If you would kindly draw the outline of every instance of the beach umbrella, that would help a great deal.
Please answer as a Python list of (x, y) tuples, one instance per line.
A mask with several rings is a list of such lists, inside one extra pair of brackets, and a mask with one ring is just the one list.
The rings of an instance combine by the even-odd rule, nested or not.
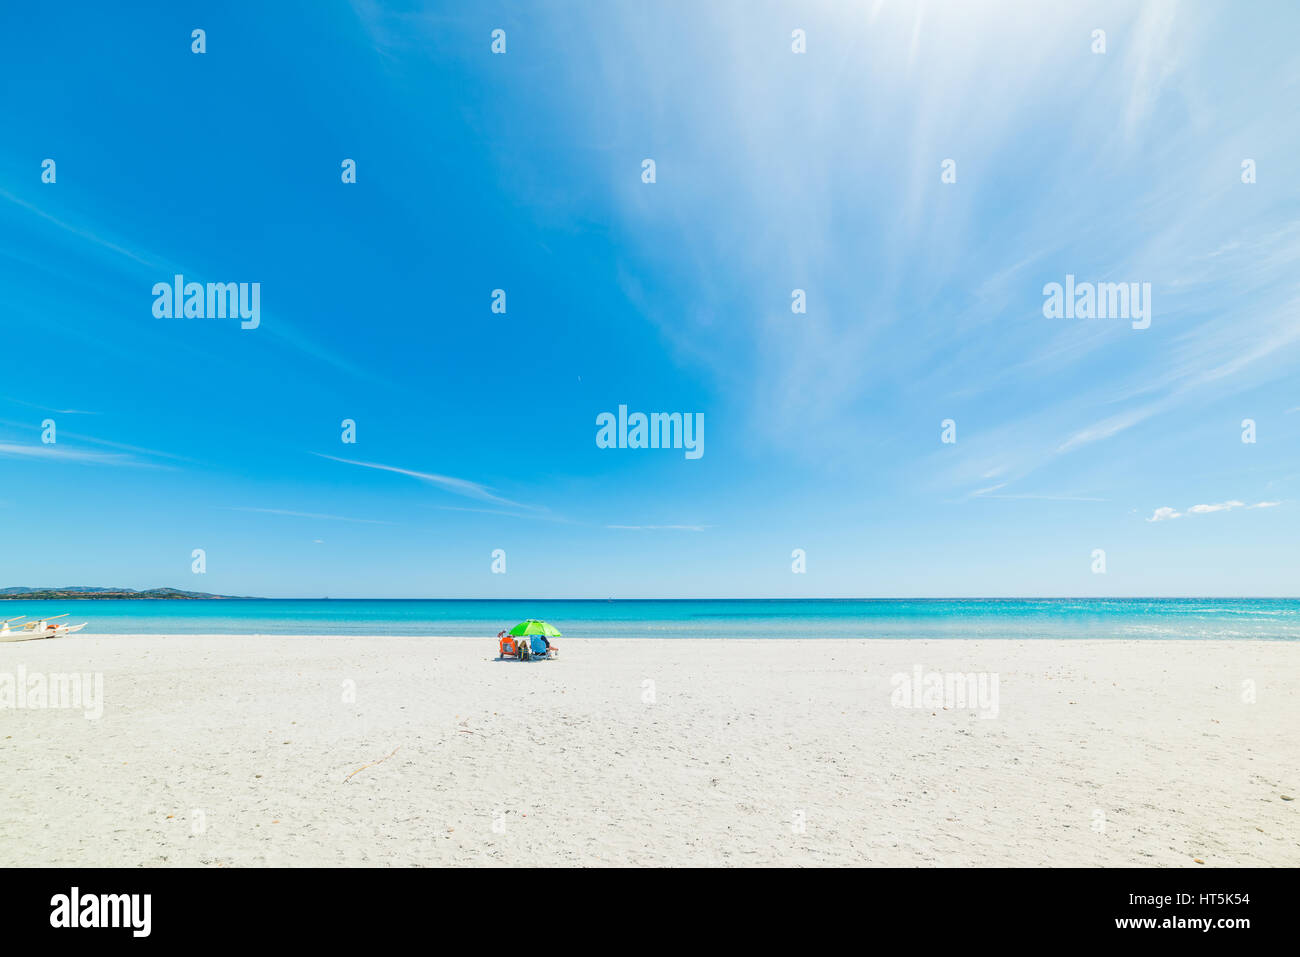
[(543, 620), (529, 619), (518, 624), (511, 629), (508, 634), (516, 637), (536, 635), (541, 635), (547, 637), (562, 637), (562, 633), (553, 626)]

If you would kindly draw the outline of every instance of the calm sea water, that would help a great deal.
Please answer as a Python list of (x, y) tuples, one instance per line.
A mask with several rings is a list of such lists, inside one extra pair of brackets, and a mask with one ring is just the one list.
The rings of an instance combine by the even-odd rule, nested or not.
[(480, 600), (101, 600), (0, 602), (0, 618), (69, 612), (71, 622), (89, 621), (84, 633), (393, 635), (492, 635), (528, 617), (545, 619), (572, 637), (661, 638), (996, 638), (1253, 639), (1300, 640), (1300, 599), (1024, 599), (724, 600)]

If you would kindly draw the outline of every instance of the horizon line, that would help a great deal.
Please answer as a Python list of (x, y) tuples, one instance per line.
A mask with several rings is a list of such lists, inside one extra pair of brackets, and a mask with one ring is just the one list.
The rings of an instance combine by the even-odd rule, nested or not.
[[(221, 595), (208, 593), (209, 597), (193, 598), (108, 598), (89, 593), (61, 598), (28, 598), (21, 594), (0, 595), (0, 601), (126, 601), (130, 600), (191, 602), (200, 601), (372, 601), (555, 602), (559, 601), (604, 603), (641, 601), (648, 602), (727, 601), (777, 602), (782, 601), (1016, 601), (1199, 600), (1300, 600), (1300, 595), (1249, 595), (1243, 594), (1183, 595), (937, 595), (915, 596), (802, 596), (768, 597), (725, 596), (703, 597), (499, 597), (439, 597), (263, 596)], [(59, 591), (63, 589), (51, 588), (34, 591)], [(131, 589), (140, 592), (161, 589)]]

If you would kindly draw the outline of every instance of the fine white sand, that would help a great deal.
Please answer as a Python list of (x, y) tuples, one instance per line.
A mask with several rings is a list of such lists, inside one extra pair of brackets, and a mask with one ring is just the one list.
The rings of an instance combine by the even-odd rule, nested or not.
[[(0, 709), (0, 865), (773, 865), (1207, 865), (1300, 865), (1300, 802), (1283, 800), (1300, 792), (1300, 646), (1268, 642), (562, 640), (559, 660), (535, 663), (498, 662), (493, 638), (77, 637), (0, 645), (0, 689), (6, 674), (103, 673), (104, 705), (99, 721), (73, 709)], [(967, 708), (893, 706), (891, 674), (925, 672), (987, 672), (998, 677), (998, 715), (984, 718)]]

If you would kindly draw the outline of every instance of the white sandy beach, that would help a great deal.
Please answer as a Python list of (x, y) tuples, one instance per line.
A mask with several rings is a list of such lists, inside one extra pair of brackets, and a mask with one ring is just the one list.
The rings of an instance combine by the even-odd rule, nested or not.
[[(78, 709), (4, 707), (0, 712), (0, 865), (164, 866), (355, 865), (1015, 865), (1200, 866), (1300, 865), (1300, 803), (1281, 798), (1300, 795), (1300, 646), (1260, 642), (562, 640), (559, 660), (536, 663), (497, 662), (492, 638), (77, 637), (0, 645), (0, 681), (7, 674), (103, 673), (103, 714), (91, 721)], [(996, 718), (967, 709), (895, 707), (891, 674), (924, 671), (994, 673), (999, 683)]]

